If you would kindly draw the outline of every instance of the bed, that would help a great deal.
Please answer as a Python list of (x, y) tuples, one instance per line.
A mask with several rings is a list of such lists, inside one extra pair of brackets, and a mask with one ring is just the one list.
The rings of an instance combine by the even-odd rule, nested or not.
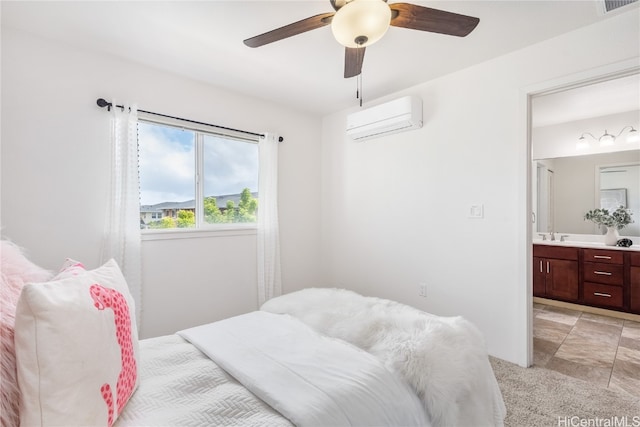
[[(417, 424), (398, 423), (296, 424), (301, 425), (411, 425), (462, 426), (503, 425), (506, 410), (480, 334), (475, 327), (460, 317), (446, 318), (431, 315), (392, 301), (362, 296), (350, 291), (339, 289), (312, 288), (303, 290), (272, 299), (261, 307), (261, 311), (291, 318), (308, 326), (324, 336), (346, 342), (375, 356), (389, 372), (395, 373), (418, 399), (427, 417)], [(255, 395), (181, 335), (177, 334), (141, 341), (142, 365), (140, 386), (118, 421), (117, 426), (156, 425), (189, 425), (288, 426), (292, 423)], [(176, 398), (185, 404), (176, 405)]]
[[(363, 296), (344, 289), (315, 288), (305, 289), (269, 300), (257, 311), (180, 331), (173, 335), (138, 340), (132, 300), (117, 264), (112, 260), (97, 269), (87, 271), (79, 262), (68, 259), (57, 274), (48, 276), (32, 265), (29, 277), (13, 291), (21, 287), (15, 310), (16, 393), (7, 394), (3, 383), (2, 424), (8, 427), (18, 425), (17, 416), (6, 415), (19, 409), (20, 425), (193, 426), (338, 426), (347, 425), (428, 426), (503, 425), (506, 410), (479, 330), (462, 317), (438, 317), (393, 301)], [(5, 294), (7, 250), (3, 245), (3, 342), (7, 334)], [(3, 348), (3, 380), (6, 372), (9, 349)]]

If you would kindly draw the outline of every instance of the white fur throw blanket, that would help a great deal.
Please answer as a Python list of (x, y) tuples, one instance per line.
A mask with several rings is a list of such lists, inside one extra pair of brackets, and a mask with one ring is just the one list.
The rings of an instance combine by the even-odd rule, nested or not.
[(502, 396), (489, 361), (482, 335), (474, 325), (461, 317), (439, 317), (393, 301), (364, 296), (343, 289), (311, 288), (274, 298), (262, 305), (261, 310), (292, 315), (323, 334), (344, 340), (369, 352), (382, 360), (387, 368), (400, 374), (413, 388), (423, 403), (434, 426), (502, 426), (506, 412)]

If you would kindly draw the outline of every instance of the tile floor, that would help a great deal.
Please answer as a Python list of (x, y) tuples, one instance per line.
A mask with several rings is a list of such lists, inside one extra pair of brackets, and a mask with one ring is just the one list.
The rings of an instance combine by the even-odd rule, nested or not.
[(635, 396), (640, 396), (640, 323), (626, 320), (534, 303), (533, 311), (534, 323), (534, 365), (557, 371), (566, 375), (585, 380), (598, 385), (625, 392)]

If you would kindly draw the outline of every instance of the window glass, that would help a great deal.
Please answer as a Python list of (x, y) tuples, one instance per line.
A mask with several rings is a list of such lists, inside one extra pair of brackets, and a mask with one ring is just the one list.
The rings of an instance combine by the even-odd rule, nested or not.
[(257, 214), (258, 164), (258, 147), (256, 143), (163, 124), (140, 121), (138, 131), (140, 184), (141, 228), (150, 230), (159, 229), (211, 228), (218, 224), (255, 223)]
[(203, 145), (204, 168), (203, 172), (204, 204), (204, 222), (209, 223), (219, 223), (256, 222), (258, 186), (258, 155), (257, 144), (239, 141), (211, 135), (204, 135)]

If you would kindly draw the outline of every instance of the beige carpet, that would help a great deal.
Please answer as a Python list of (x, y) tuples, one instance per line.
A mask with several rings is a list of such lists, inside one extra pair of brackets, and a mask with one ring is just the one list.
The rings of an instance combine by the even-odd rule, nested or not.
[(491, 358), (491, 362), (500, 386), (507, 409), (506, 427), (527, 427), (550, 426), (558, 427), (591, 426), (603, 426), (640, 427), (640, 396), (632, 396), (625, 393), (599, 387), (580, 380), (569, 377), (551, 370), (535, 367), (526, 369), (499, 359)]

